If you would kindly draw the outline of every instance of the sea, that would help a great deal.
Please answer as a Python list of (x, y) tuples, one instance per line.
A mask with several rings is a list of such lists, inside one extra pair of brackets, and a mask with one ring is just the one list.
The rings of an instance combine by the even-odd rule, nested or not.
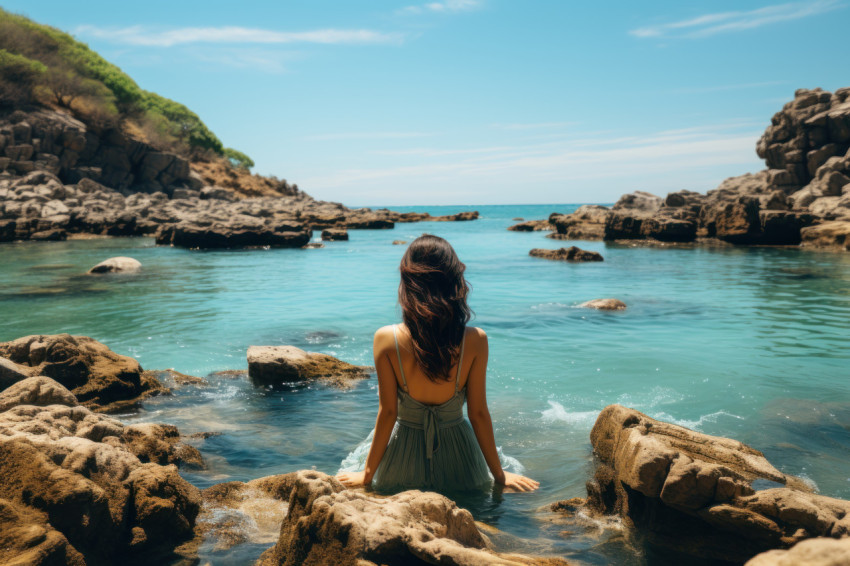
[[(32, 334), (68, 333), (93, 337), (117, 352), (137, 358), (145, 369), (171, 369), (197, 376), (247, 368), (246, 351), (250, 345), (291, 345), (372, 366), (372, 336), (378, 327), (400, 321), (398, 264), (406, 246), (392, 244), (430, 232), (448, 239), (467, 268), (474, 325), (485, 329), (490, 341), (487, 392), (497, 442), (506, 465), (541, 482), (538, 492), (520, 494), (480, 494), (456, 500), (489, 530), (497, 550), (562, 556), (579, 564), (666, 564), (674, 562), (648, 548), (613, 519), (565, 518), (548, 511), (552, 502), (584, 495), (595, 465), (588, 435), (601, 408), (617, 403), (708, 434), (735, 438), (761, 450), (780, 471), (805, 478), (823, 496), (850, 497), (850, 254), (792, 248), (713, 246), (651, 246), (593, 241), (570, 242), (547, 239), (544, 232), (508, 232), (518, 218), (538, 219), (575, 210), (578, 204), (392, 207), (438, 215), (478, 209), (476, 221), (397, 224), (393, 230), (349, 230), (350, 241), (326, 242), (323, 249), (190, 250), (157, 246), (150, 237), (0, 244), (0, 341)], [(117, 415), (124, 423), (159, 422), (177, 425), (182, 433), (219, 432), (197, 444), (209, 469), (180, 473), (198, 487), (311, 468), (332, 474), (361, 457), (377, 411), (377, 382), (373, 377), (344, 390), (316, 383), (275, 390), (254, 387), (246, 380), (219, 373), (210, 377), (210, 386), (177, 388), (173, 395), (149, 399), (139, 412)], [(248, 564), (272, 543), (249, 541), (223, 551), (210, 540), (201, 547), (202, 564)], [(570, 245), (602, 253), (604, 262), (568, 263), (529, 257), (529, 250)], [(86, 276), (88, 268), (112, 256), (131, 256), (144, 264), (138, 275)], [(585, 300), (618, 297), (629, 306), (621, 312), (601, 312), (578, 307)]]

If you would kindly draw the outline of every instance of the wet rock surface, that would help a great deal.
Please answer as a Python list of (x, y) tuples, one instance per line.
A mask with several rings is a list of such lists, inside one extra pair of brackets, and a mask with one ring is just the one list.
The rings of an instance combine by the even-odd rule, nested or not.
[(580, 262), (588, 262), (603, 261), (602, 255), (597, 252), (583, 250), (575, 246), (567, 248), (561, 248), (556, 250), (542, 249), (536, 248), (531, 250), (528, 254), (534, 257), (559, 261)]
[(45, 376), (53, 379), (71, 391), (81, 405), (98, 412), (116, 412), (131, 409), (147, 397), (168, 392), (156, 379), (144, 374), (140, 365), (135, 359), (117, 354), (101, 343), (89, 337), (59, 334), (55, 335), (33, 335), (6, 342), (0, 342), (0, 355), (14, 363), (29, 376)]
[(850, 563), (850, 537), (838, 539), (820, 537), (800, 542), (788, 550), (773, 550), (762, 553), (747, 561), (745, 566), (842, 566)]
[(616, 298), (606, 298), (602, 299), (594, 299), (580, 304), (579, 307), (599, 310), (614, 311), (625, 310), (627, 307), (626, 303)]
[(88, 273), (92, 274), (111, 273), (135, 273), (141, 270), (142, 264), (136, 259), (128, 257), (114, 257), (103, 261), (90, 269)]
[(588, 484), (588, 508), (601, 514), (616, 513), (644, 535), (650, 544), (684, 554), (741, 563), (758, 553), (775, 548), (787, 548), (802, 540), (815, 537), (840, 537), (850, 534), (850, 502), (813, 494), (802, 480), (782, 473), (771, 465), (761, 452), (735, 440), (711, 436), (652, 419), (637, 411), (613, 404), (601, 412), (591, 433), (591, 441), (598, 463), (594, 477)]
[(498, 553), (492, 550), (489, 540), (476, 526), (471, 514), (442, 495), (414, 490), (387, 497), (377, 496), (361, 490), (347, 490), (333, 478), (316, 471), (301, 471), (288, 475), (286, 483), (291, 484), (287, 516), (283, 519), (277, 543), (260, 556), (257, 566), (314, 564), (367, 565), (448, 564), (465, 565), (568, 565), (563, 559)]
[(250, 346), (247, 353), (249, 379), (257, 386), (275, 386), (317, 379), (342, 387), (350, 386), (353, 380), (368, 378), (372, 372), (372, 368), (350, 364), (326, 354), (307, 352), (293, 346)]

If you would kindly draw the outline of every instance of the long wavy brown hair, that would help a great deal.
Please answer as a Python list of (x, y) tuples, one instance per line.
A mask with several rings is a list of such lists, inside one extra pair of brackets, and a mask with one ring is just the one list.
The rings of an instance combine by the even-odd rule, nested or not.
[(399, 302), (402, 310), (402, 320), (411, 334), (414, 358), (425, 374), (431, 381), (450, 380), (449, 370), (458, 360), (466, 325), (470, 320), (472, 312), (467, 303), (470, 287), (464, 276), (465, 266), (458, 258), (453, 248), (444, 238), (426, 234), (412, 241), (401, 261), (400, 270)]

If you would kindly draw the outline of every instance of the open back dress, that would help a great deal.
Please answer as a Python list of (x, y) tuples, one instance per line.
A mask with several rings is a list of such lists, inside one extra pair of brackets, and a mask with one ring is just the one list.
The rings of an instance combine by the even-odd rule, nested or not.
[(453, 396), (444, 403), (433, 405), (420, 402), (410, 396), (404, 373), (395, 325), (393, 330), (402, 386), (398, 391), (398, 406), (397, 419), (386, 450), (373, 478), (373, 487), (378, 491), (392, 492), (410, 489), (423, 489), (439, 491), (452, 491), (486, 489), (492, 486), (492, 478), (469, 421), (464, 417), (463, 409), (466, 399), (466, 386), (458, 388), (461, 371), (465, 338), (462, 340)]

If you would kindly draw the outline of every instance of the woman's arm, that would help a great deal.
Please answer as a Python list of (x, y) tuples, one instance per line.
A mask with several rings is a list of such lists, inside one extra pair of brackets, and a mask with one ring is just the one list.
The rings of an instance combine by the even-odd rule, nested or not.
[(394, 371), (388, 355), (394, 352), (394, 341), (391, 336), (391, 332), (387, 332), (387, 326), (375, 332), (373, 350), (379, 390), (379, 407), (372, 442), (363, 472), (338, 474), (337, 478), (346, 486), (353, 487), (370, 484), (386, 450), (397, 417), (397, 383)]
[(539, 487), (539, 483), (523, 476), (503, 471), (496, 446), (492, 422), (486, 399), (486, 369), (489, 353), (489, 347), (487, 337), (482, 329), (474, 329), (477, 333), (474, 351), (474, 357), (467, 382), (467, 409), (469, 419), (486, 462), (496, 482), (506, 487), (520, 491), (531, 491)]

